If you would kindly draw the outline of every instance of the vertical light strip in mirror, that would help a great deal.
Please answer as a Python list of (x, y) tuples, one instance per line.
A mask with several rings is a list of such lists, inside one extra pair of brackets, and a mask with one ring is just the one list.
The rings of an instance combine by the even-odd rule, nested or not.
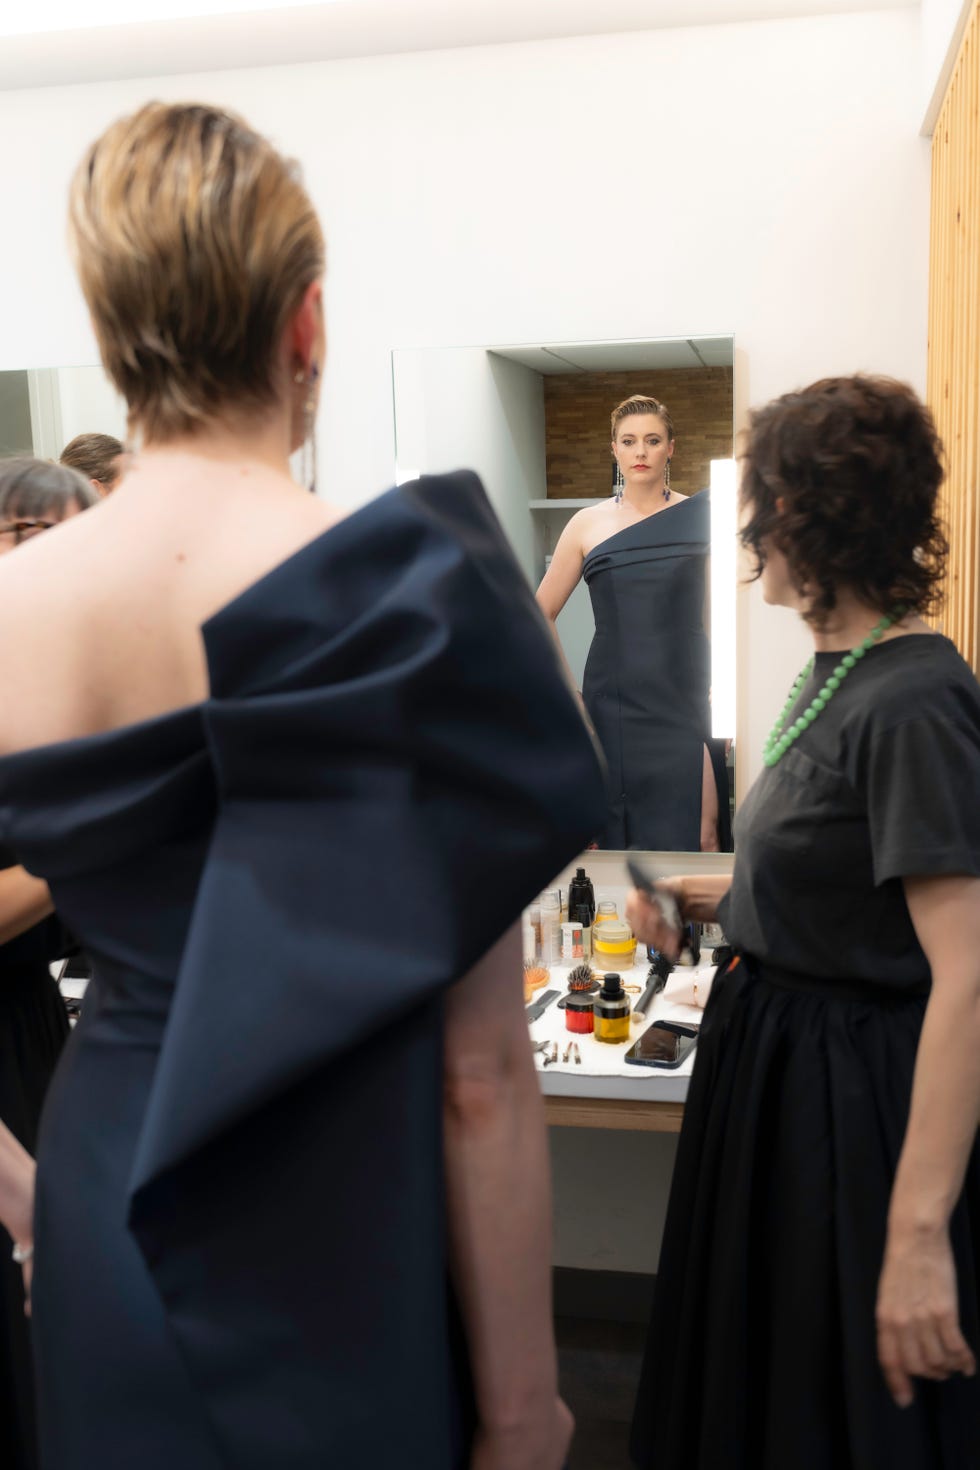
[(711, 549), (710, 572), (711, 620), (711, 700), (712, 734), (714, 738), (732, 739), (735, 735), (736, 682), (735, 675), (736, 644), (735, 633), (736, 597), (736, 463), (734, 459), (711, 460)]

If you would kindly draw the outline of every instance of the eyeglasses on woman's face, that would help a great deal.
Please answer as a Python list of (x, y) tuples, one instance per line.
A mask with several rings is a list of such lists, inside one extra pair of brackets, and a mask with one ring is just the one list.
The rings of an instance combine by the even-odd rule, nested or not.
[(25, 541), (58, 524), (56, 521), (36, 519), (21, 519), (8, 522), (0, 522), (0, 552), (20, 545)]

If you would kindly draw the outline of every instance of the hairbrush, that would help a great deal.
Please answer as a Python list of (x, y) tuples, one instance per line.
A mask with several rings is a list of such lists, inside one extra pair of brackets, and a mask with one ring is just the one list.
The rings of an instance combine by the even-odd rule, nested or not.
[(570, 991), (591, 991), (595, 977), (591, 967), (584, 962), (572, 969), (567, 977), (567, 986)]
[(529, 1000), (535, 991), (546, 985), (551, 977), (548, 969), (530, 960), (525, 960), (523, 968), (524, 994), (525, 1003)]

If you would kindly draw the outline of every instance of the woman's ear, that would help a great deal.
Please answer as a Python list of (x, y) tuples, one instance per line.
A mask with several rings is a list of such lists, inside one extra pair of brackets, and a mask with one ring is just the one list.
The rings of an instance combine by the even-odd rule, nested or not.
[(288, 360), (293, 366), (293, 371), (302, 370), (304, 377), (309, 377), (313, 366), (322, 367), (317, 360), (319, 343), (323, 332), (322, 283), (317, 281), (310, 284), (305, 291), (298, 307), (287, 327), (285, 344)]

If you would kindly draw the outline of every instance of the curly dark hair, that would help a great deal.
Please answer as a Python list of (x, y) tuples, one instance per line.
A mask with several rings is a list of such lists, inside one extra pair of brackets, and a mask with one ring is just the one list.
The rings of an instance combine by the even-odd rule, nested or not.
[(857, 375), (823, 379), (800, 391), (784, 395), (750, 414), (740, 495), (743, 518), (740, 539), (754, 557), (753, 581), (762, 574), (768, 543), (785, 555), (793, 585), (811, 599), (804, 617), (818, 627), (836, 605), (838, 591), (846, 587), (868, 605), (885, 610), (901, 605), (910, 612), (927, 611), (941, 604), (948, 546), (937, 512), (937, 496), (943, 478), (942, 447), (931, 414), (909, 386), (883, 376)]

